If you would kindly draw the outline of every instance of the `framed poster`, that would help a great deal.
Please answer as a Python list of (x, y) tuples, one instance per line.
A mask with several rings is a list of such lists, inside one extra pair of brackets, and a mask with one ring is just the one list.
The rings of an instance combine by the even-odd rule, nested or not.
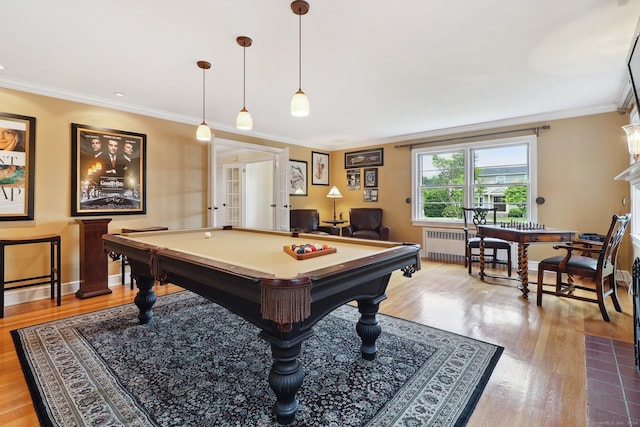
[(364, 169), (365, 187), (378, 187), (378, 168), (370, 168), (368, 169)]
[(307, 180), (307, 161), (291, 160), (290, 158), (289, 163), (289, 194), (292, 196), (306, 196), (308, 187)]
[(347, 189), (350, 190), (360, 190), (361, 184), (361, 178), (360, 169), (349, 169), (345, 172), (347, 172)]
[(375, 166), (383, 166), (383, 148), (377, 148), (379, 149), (366, 150), (354, 152), (345, 153), (345, 169), (360, 167)]
[(0, 113), (0, 220), (4, 221), (19, 220), (34, 220), (35, 134), (36, 118), (8, 113)]
[(72, 124), (72, 197), (71, 216), (83, 216), (141, 214), (146, 214), (146, 134), (101, 128), (78, 124)]
[(312, 185), (329, 185), (329, 154), (321, 153), (312, 151)]

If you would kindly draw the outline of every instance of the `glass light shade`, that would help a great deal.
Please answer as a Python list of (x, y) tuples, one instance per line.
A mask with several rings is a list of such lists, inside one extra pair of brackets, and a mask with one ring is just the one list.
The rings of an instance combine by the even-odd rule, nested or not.
[(236, 121), (236, 126), (238, 129), (245, 130), (251, 130), (253, 125), (252, 118), (249, 112), (244, 108), (238, 113)]
[(310, 105), (309, 100), (305, 93), (300, 89), (292, 96), (291, 105), (291, 115), (298, 117), (305, 117), (309, 115), (310, 111)]
[(627, 137), (628, 147), (629, 152), (633, 157), (636, 162), (640, 156), (640, 124), (631, 124), (621, 127), (625, 132)]
[(344, 197), (342, 195), (336, 186), (333, 186), (330, 190), (330, 191), (327, 195), (328, 198), (340, 198)]
[(203, 121), (198, 127), (197, 129), (196, 136), (197, 140), (200, 141), (206, 142), (211, 141), (211, 130), (207, 124)]

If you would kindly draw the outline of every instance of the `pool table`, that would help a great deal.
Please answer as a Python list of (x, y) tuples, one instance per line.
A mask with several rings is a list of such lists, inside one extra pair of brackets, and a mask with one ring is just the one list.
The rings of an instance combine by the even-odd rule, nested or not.
[[(152, 307), (156, 299), (153, 287), (155, 280), (173, 283), (206, 297), (257, 326), (261, 330), (258, 336), (270, 344), (273, 360), (268, 381), (276, 396), (274, 410), (279, 424), (291, 424), (294, 420), (298, 405), (296, 394), (303, 381), (304, 374), (299, 358), (302, 342), (312, 335), (313, 325), (340, 305), (356, 300), (361, 316), (355, 328), (362, 342), (360, 348), (362, 358), (372, 361), (376, 355), (376, 340), (381, 332), (376, 316), (380, 302), (386, 298), (385, 291), (392, 272), (400, 269), (408, 276), (420, 267), (420, 246), (416, 244), (374, 241), (312, 234), (280, 232), (227, 227), (217, 228), (102, 235), (106, 252), (127, 256), (139, 290), (134, 300), (139, 310), (140, 323), (149, 323), (153, 316)], [(298, 243), (323, 244), (336, 252), (298, 260), (283, 247)]]

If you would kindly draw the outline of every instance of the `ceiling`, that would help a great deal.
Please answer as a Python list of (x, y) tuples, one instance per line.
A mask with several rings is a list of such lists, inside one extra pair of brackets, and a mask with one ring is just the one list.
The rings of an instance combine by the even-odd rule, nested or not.
[[(309, 0), (310, 12), (302, 17), (302, 89), (310, 96), (311, 116), (297, 119), (289, 114), (289, 102), (298, 87), (298, 16), (291, 11), (290, 0), (120, 0), (98, 1), (76, 0), (2, 0), (1, 12), (0, 86), (193, 124), (195, 128), (202, 120), (202, 71), (195, 63), (201, 59), (213, 63), (206, 73), (206, 121), (212, 128), (328, 150), (402, 141), (462, 131), (611, 111), (622, 106), (629, 89), (625, 64), (640, 15), (640, 0), (462, 0), (454, 2), (414, 0)], [(243, 48), (236, 43), (236, 36), (251, 36), (254, 45), (246, 49), (246, 107), (253, 115), (253, 131), (236, 131), (235, 118), (242, 106), (243, 74)]]

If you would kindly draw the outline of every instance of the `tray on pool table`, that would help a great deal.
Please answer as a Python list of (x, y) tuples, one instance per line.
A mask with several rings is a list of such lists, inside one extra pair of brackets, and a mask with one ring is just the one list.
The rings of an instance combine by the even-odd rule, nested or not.
[(316, 257), (338, 252), (335, 247), (328, 247), (324, 249), (311, 252), (306, 252), (301, 254), (297, 253), (289, 246), (283, 246), (284, 253), (285, 252), (294, 258), (298, 260), (302, 260)]

